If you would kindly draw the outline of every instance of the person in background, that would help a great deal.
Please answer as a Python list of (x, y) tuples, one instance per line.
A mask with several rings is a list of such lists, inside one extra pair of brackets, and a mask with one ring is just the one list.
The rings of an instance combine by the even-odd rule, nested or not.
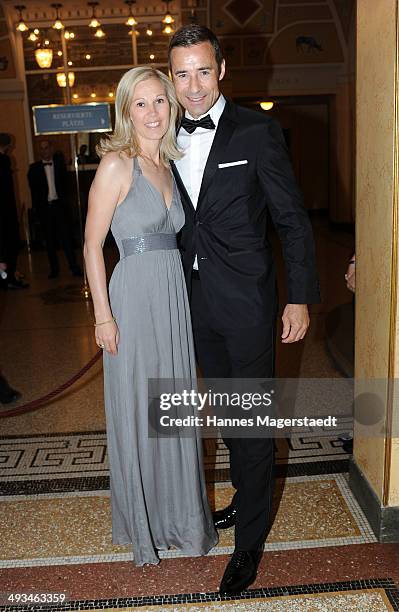
[(58, 240), (63, 249), (71, 271), (74, 276), (82, 277), (82, 273), (75, 256), (73, 245), (73, 238), (66, 198), (67, 172), (64, 158), (60, 152), (53, 153), (52, 144), (47, 140), (42, 140), (39, 146), (41, 161), (31, 163), (28, 174), (28, 179), (31, 191), (32, 205), (37, 211), (44, 233), (50, 269), (48, 278), (52, 279), (59, 276), (59, 265), (56, 246)]
[(353, 293), (355, 293), (355, 285), (356, 263), (356, 259), (355, 254), (354, 254), (349, 262), (347, 270), (345, 276), (345, 278), (348, 290), (349, 290)]
[(16, 268), (20, 242), (18, 218), (11, 163), (9, 155), (12, 145), (12, 140), (10, 134), (6, 133), (0, 133), (0, 186), (1, 190), (0, 209), (0, 219), (3, 247), (3, 262), (6, 267), (3, 271), (2, 278), (3, 286), (10, 289), (21, 289), (29, 286), (25, 281), (16, 278)]
[[(356, 258), (354, 253), (349, 262), (345, 275), (346, 285), (348, 290), (355, 294), (355, 289), (356, 281), (355, 283), (356, 267)], [(352, 454), (353, 452), (353, 432), (349, 432), (342, 434), (339, 438), (343, 443), (343, 448), (347, 453)], [(355, 296), (353, 296), (353, 313), (354, 309)]]
[[(0, 372), (0, 404), (8, 404), (19, 399), (21, 396), (20, 392), (14, 389), (9, 385), (7, 381)], [(5, 252), (4, 225), (1, 221), (2, 218), (0, 216), (0, 280), (5, 281), (7, 277), (7, 266)]]
[(88, 163), (89, 157), (87, 153), (87, 146), (86, 144), (82, 144), (79, 149), (78, 160), (78, 164), (83, 164), (83, 165)]

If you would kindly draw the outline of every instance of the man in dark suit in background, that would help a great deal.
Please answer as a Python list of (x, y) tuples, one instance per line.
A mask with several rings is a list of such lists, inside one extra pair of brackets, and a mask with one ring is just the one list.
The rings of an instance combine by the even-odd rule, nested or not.
[(56, 278), (59, 274), (59, 264), (56, 249), (57, 239), (63, 249), (73, 276), (82, 276), (82, 273), (76, 261), (73, 245), (73, 238), (66, 199), (67, 172), (62, 153), (53, 153), (50, 141), (44, 140), (39, 143), (41, 161), (31, 163), (28, 174), (28, 178), (31, 191), (32, 205), (37, 211), (44, 234), (50, 267), (49, 278)]
[[(9, 257), (6, 254), (8, 241), (7, 236), (7, 228), (4, 220), (3, 211), (3, 207), (0, 210), (0, 277), (4, 283), (7, 283), (7, 274)], [(21, 397), (20, 392), (12, 388), (2, 374), (0, 369), (0, 404), (8, 404), (17, 400)], [(8, 134), (0, 133), (0, 149), (6, 145), (4, 143), (10, 142), (11, 140)], [(4, 190), (6, 185), (0, 180), (0, 184)], [(3, 178), (2, 168), (0, 166), (0, 177)], [(4, 153), (0, 152), (0, 159)]]
[[(282, 316), (282, 342), (289, 343), (303, 339), (309, 326), (308, 303), (319, 303), (319, 291), (311, 226), (296, 184), (280, 127), (271, 117), (235, 105), (220, 94), (219, 83), (225, 72), (225, 62), (216, 36), (206, 27), (191, 24), (178, 30), (171, 40), (169, 51), (170, 67), (178, 98), (186, 112), (178, 133), (178, 143), (184, 153), (183, 158), (174, 163), (174, 173), (182, 195), (186, 218), (180, 242), (189, 293), (197, 358), (203, 375), (210, 378), (269, 378), (273, 377), (275, 327), (277, 308), (276, 277), (270, 246), (267, 240), (267, 217), (269, 213), (281, 240), (286, 270), (288, 301)], [(223, 438), (230, 451), (231, 480), (236, 491), (230, 506), (214, 514), (216, 528), (226, 528), (235, 524), (235, 549), (224, 574), (220, 588), (221, 593), (234, 593), (247, 588), (255, 579), (270, 521), (273, 486), (273, 439), (241, 438)]]
[(0, 133), (0, 187), (1, 191), (0, 212), (0, 231), (2, 235), (2, 245), (4, 262), (7, 268), (6, 272), (6, 276), (0, 284), (3, 284), (10, 289), (16, 289), (27, 288), (29, 285), (21, 279), (17, 279), (15, 275), (20, 242), (18, 217), (14, 187), (11, 162), (10, 158), (8, 154), (12, 146), (12, 140), (10, 134), (6, 133)]

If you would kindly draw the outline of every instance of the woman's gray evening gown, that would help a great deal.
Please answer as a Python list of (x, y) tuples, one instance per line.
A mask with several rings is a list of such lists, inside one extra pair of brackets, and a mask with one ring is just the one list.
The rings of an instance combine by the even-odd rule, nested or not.
[(104, 375), (108, 449), (110, 468), (113, 544), (133, 544), (134, 562), (138, 565), (159, 563), (157, 550), (165, 550), (172, 546), (189, 555), (196, 556), (207, 553), (217, 540), (207, 499), (202, 462), (201, 440), (197, 437), (148, 438), (148, 378), (184, 379), (195, 382), (195, 361), (189, 307), (180, 256), (174, 243), (176, 234), (184, 224), (184, 213), (177, 188), (173, 178), (173, 198), (169, 211), (161, 194), (142, 173), (137, 158), (133, 159), (133, 183), (124, 201), (117, 207), (110, 227), (119, 249), (120, 259), (113, 272), (109, 287), (111, 307), (120, 332), (120, 338), (117, 357), (104, 352)]

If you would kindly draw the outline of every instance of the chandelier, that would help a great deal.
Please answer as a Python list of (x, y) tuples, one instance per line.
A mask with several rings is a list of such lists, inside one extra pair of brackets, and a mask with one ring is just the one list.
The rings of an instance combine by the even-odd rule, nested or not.
[(18, 22), (16, 26), (16, 30), (20, 32), (25, 32), (29, 29), (23, 19), (22, 12), (26, 7), (23, 5), (18, 5), (14, 8), (17, 9), (19, 13), (19, 18)]
[[(58, 86), (62, 88), (66, 88), (66, 76), (64, 72), (57, 72), (56, 77)], [(75, 80), (75, 73), (73, 72), (68, 72), (68, 81), (69, 87), (73, 87)]]
[(92, 28), (97, 28), (101, 25), (100, 21), (96, 18), (95, 14), (95, 10), (96, 6), (98, 6), (99, 3), (95, 1), (91, 1), (93, 2), (88, 2), (88, 6), (92, 7), (92, 12), (91, 19), (88, 25)]
[(164, 27), (162, 31), (163, 34), (170, 35), (174, 33), (174, 29), (172, 24), (176, 21), (175, 20), (171, 14), (169, 10), (169, 4), (170, 0), (166, 0), (166, 13), (163, 19), (162, 18), (162, 23)]
[(36, 61), (40, 68), (50, 68), (52, 63), (53, 55), (53, 51), (49, 46), (41, 47), (40, 46), (35, 49), (35, 57)]
[(135, 4), (136, 0), (125, 0), (125, 4), (128, 5), (129, 9), (129, 15), (127, 20), (125, 23), (125, 25), (132, 27), (136, 26), (138, 23), (134, 16), (133, 17), (132, 9), (132, 5)]
[(52, 27), (57, 30), (59, 30), (63, 29), (64, 26), (59, 16), (59, 9), (62, 8), (62, 4), (57, 3), (55, 4), (51, 4), (51, 7), (55, 9), (56, 11), (56, 18), (54, 23)]

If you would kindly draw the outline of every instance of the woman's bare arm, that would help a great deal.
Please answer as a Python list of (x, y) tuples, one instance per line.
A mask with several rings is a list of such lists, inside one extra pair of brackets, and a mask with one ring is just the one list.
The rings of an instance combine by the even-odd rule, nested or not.
[(85, 235), (84, 255), (88, 279), (94, 306), (94, 311), (96, 323), (110, 322), (95, 328), (96, 341), (98, 345), (104, 345), (105, 350), (115, 355), (119, 338), (117, 326), (113, 320), (108, 297), (105, 266), (103, 254), (103, 246), (122, 190), (125, 166), (123, 162), (116, 153), (108, 153), (101, 161), (90, 190)]

